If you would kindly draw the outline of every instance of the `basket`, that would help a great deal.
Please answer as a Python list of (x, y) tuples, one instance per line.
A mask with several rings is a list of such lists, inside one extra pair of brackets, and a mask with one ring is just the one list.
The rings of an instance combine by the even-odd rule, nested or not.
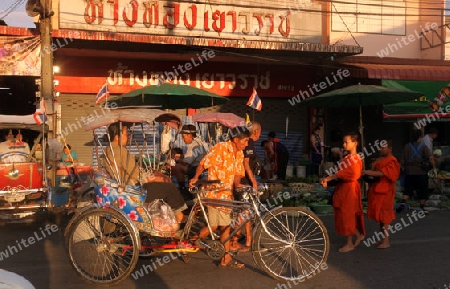
[(266, 188), (267, 186), (267, 192), (268, 190), (269, 194), (275, 194), (281, 191), (283, 191), (283, 184), (281, 183), (265, 183)]
[(308, 191), (309, 192), (314, 190), (314, 184), (302, 183), (289, 183), (288, 185), (290, 188), (290, 192), (294, 194), (298, 194), (302, 192)]

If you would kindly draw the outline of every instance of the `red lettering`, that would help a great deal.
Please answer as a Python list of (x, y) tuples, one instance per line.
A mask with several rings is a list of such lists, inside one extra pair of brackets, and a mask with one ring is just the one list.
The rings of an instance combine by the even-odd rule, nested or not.
[(115, 26), (118, 22), (119, 14), (119, 5), (118, 1), (120, 0), (108, 0), (107, 3), (111, 3), (115, 4), (113, 6), (114, 19), (113, 22), (114, 20), (114, 24)]
[(189, 30), (193, 30), (196, 26), (197, 22), (197, 8), (195, 4), (194, 4), (187, 8), (191, 10), (191, 16), (192, 22), (191, 24), (189, 23), (187, 18), (188, 10), (184, 12), (184, 23), (185, 27)]
[[(222, 32), (225, 27), (225, 12), (221, 12), (218, 10), (217, 10), (213, 13), (212, 18), (213, 20), (212, 25), (213, 29), (217, 32)], [(220, 18), (220, 24), (221, 25), (217, 26), (217, 20), (219, 20)]]
[(209, 24), (209, 13), (210, 12), (206, 11), (204, 13), (204, 30), (206, 31), (210, 31)]
[[(278, 29), (280, 33), (283, 37), (288, 37), (290, 32), (290, 12), (288, 12), (286, 16), (279, 16), (281, 20), (280, 26), (279, 24)], [(283, 28), (283, 22), (286, 22), (286, 28), (284, 31)]]
[(231, 11), (227, 12), (227, 15), (231, 15), (232, 19), (232, 32), (235, 32), (236, 28), (237, 30), (236, 16), (236, 12), (234, 11)]
[(257, 20), (259, 25), (259, 27), (258, 31), (255, 31), (255, 34), (258, 35), (260, 34), (263, 27), (263, 25), (264, 27), (262, 18), (263, 14), (261, 13), (253, 13), (253, 18), (254, 16)]
[(239, 12), (239, 15), (237, 16), (244, 16), (245, 18), (245, 27), (242, 29), (242, 33), (247, 34), (249, 33), (250, 25), (250, 12)]
[(265, 15), (265, 18), (269, 18), (270, 24), (270, 26), (269, 31), (271, 35), (274, 31), (274, 15), (272, 14), (269, 14)]
[[(103, 5), (100, 1), (100, 3), (96, 3), (98, 2), (94, 0), (89, 0), (85, 9), (84, 16), (86, 23), (91, 24), (97, 19), (96, 12), (96, 7), (98, 10), (98, 24), (101, 24), (103, 20)], [(89, 15), (89, 7), (91, 11), (91, 15)]]
[(158, 1), (147, 1), (143, 2), (145, 9), (145, 11), (143, 17), (143, 24), (148, 28), (150, 28), (153, 23), (154, 27), (156, 27), (159, 23), (159, 8)]
[(169, 29), (174, 29), (179, 23), (179, 16), (180, 4), (169, 4), (166, 6), (165, 7), (169, 9), (173, 9), (173, 11), (167, 11), (165, 16), (163, 18), (163, 25)]
[(131, 2), (130, 0), (128, 7), (131, 6), (132, 8), (132, 20), (129, 20), (126, 14), (127, 7), (124, 8), (122, 15), (124, 20), (127, 25), (131, 27), (135, 25), (137, 21), (138, 11), (138, 7), (139, 5), (137, 1), (136, 0), (132, 0)]

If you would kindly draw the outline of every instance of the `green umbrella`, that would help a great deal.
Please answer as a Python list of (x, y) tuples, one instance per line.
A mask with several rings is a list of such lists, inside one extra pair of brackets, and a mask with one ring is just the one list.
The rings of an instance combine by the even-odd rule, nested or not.
[(331, 108), (348, 107), (359, 107), (360, 115), (360, 130), (362, 147), (364, 145), (363, 131), (362, 106), (376, 106), (395, 103), (408, 101), (416, 99), (423, 95), (422, 93), (406, 89), (397, 89), (374, 85), (364, 85), (358, 84), (334, 90), (314, 97), (308, 98), (302, 101), (301, 105), (317, 107)]
[(186, 85), (179, 85), (168, 83), (164, 83), (160, 85), (153, 85), (132, 91), (109, 100), (111, 102), (116, 102), (119, 107), (140, 106), (157, 106), (161, 109), (171, 109), (194, 108), (198, 108), (209, 107), (226, 103), (229, 99), (207, 91)]

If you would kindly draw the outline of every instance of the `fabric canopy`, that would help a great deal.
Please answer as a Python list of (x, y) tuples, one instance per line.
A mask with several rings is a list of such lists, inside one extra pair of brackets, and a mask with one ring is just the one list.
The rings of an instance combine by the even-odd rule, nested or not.
[(431, 101), (438, 95), (439, 91), (449, 83), (449, 81), (424, 81), (402, 80), (382, 80), (382, 86), (390, 88), (403, 89), (407, 89), (420, 92), (426, 97), (428, 101)]
[(419, 118), (430, 118), (430, 120), (437, 121), (446, 119), (450, 120), (450, 110), (447, 112), (445, 108), (450, 105), (450, 101), (447, 101), (442, 107), (442, 112), (434, 112), (430, 109), (428, 101), (416, 101), (414, 102), (405, 102), (383, 106), (383, 118), (388, 121), (415, 121)]
[(449, 83), (446, 81), (423, 81), (389, 80), (383, 80), (382, 85), (391, 88), (403, 89), (405, 88), (421, 92), (423, 95), (419, 101), (402, 102), (383, 106), (383, 117), (385, 121), (415, 121), (421, 118), (429, 118), (429, 121), (437, 121), (450, 120), (450, 101), (448, 98), (441, 106), (441, 110), (438, 112), (433, 112), (430, 107), (430, 102), (434, 100), (438, 95), (441, 89)]

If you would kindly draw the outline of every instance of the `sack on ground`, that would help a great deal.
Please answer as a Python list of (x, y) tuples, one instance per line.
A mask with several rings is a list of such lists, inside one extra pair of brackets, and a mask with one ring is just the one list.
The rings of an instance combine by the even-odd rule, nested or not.
[(154, 230), (167, 233), (175, 233), (179, 229), (179, 225), (176, 220), (175, 216), (170, 206), (160, 199), (157, 199), (150, 203), (149, 203), (147, 208), (151, 218)]

